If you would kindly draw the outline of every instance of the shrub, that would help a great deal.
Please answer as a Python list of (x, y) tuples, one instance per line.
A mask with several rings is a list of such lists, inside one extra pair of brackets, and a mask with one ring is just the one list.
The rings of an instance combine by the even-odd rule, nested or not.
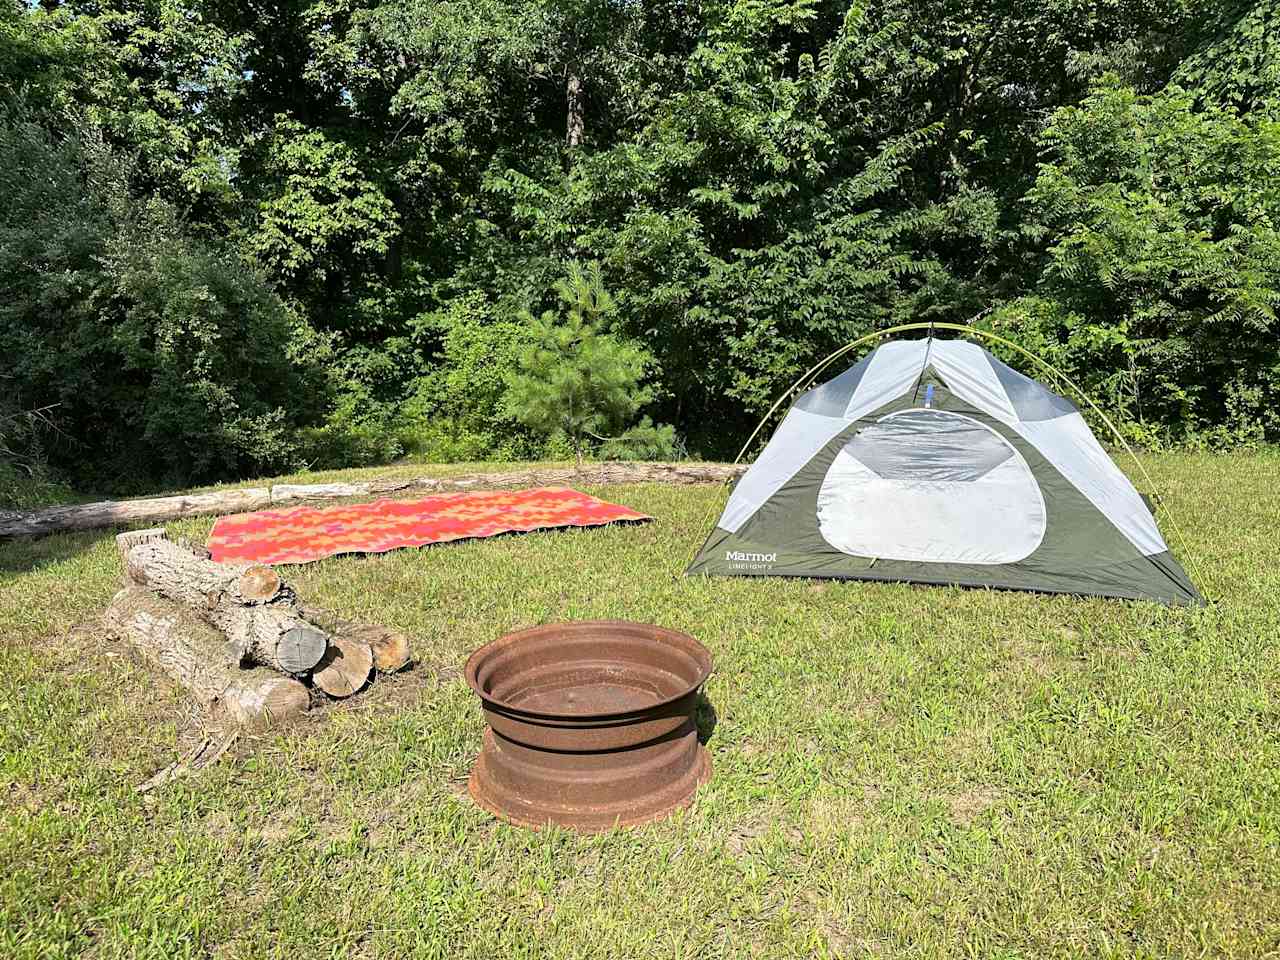
[(141, 200), (129, 194), (129, 165), (111, 152), (92, 128), (55, 137), (11, 105), (0, 114), (0, 372), (13, 384), (12, 402), (19, 410), (55, 405), (59, 428), (69, 441), (50, 452), (53, 465), (84, 481), (128, 489), (164, 482), (185, 483), (291, 468), (297, 461), (294, 428), (319, 417), (326, 393), (301, 354), (311, 336), (253, 269), (226, 248), (191, 238), (171, 206), (157, 199)]
[(473, 294), (451, 301), (440, 310), (421, 315), (415, 323), (418, 339), (434, 346), (434, 369), (415, 380), (413, 393), (401, 409), (399, 432), (408, 451), (416, 457), (434, 462), (484, 459), (506, 461), (534, 458), (539, 455), (539, 442), (511, 412), (506, 402), (507, 376), (528, 340), (527, 329), (518, 321), (502, 318), (480, 294)]
[(639, 423), (616, 438), (610, 439), (601, 445), (598, 455), (603, 460), (644, 460), (649, 461), (685, 459), (689, 453), (671, 425), (654, 425), (649, 417), (645, 415)]
[(73, 495), (69, 488), (57, 480), (48, 466), (45, 451), (44, 438), (53, 432), (51, 410), (21, 410), (14, 407), (6, 395), (0, 395), (0, 509), (20, 510), (72, 499)]

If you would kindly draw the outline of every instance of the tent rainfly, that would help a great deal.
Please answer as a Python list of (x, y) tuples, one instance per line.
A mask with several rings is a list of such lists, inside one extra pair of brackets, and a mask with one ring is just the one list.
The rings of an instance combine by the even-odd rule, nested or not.
[(1201, 604), (1204, 600), (1168, 548), (1145, 501), (1103, 449), (1074, 405), (971, 342), (928, 340), (886, 342), (840, 376), (805, 393), (795, 402), (762, 454), (735, 486), (720, 520), (688, 571), (692, 574), (837, 578), (927, 583), (1155, 600), (1171, 604)]

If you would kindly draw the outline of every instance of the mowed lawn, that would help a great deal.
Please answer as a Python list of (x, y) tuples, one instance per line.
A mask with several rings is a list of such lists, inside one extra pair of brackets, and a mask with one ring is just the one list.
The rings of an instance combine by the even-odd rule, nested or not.
[[(1271, 956), (1280, 948), (1280, 456), (1152, 455), (1145, 461), (1173, 504), (1218, 605), (1204, 610), (1169, 610), (1154, 604), (908, 586), (804, 581), (686, 579), (681, 575), (724, 497), (722, 488), (587, 488), (657, 516), (651, 525), (529, 535), (283, 568), (306, 599), (403, 628), (416, 638), (417, 669), (286, 731), (239, 741), (218, 765), (140, 796), (133, 788), (203, 739), (198, 719), (173, 685), (140, 667), (93, 625), (119, 578), (111, 531), (0, 545), (0, 957), (793, 957)], [(651, 826), (593, 837), (508, 828), (466, 798), (465, 779), (483, 733), (480, 709), (457, 671), (471, 650), (515, 626), (597, 616), (653, 621), (690, 632), (714, 652), (712, 778), (688, 813)], [(172, 523), (171, 534), (203, 538), (212, 522)]]

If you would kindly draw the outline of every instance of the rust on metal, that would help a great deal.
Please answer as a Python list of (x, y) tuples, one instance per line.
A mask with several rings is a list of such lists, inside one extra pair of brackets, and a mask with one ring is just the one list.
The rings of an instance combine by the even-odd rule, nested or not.
[(582, 621), (545, 625), (507, 635), (473, 652), (464, 669), (467, 682), (480, 698), (488, 727), (468, 784), (471, 795), (485, 810), (516, 824), (537, 828), (552, 823), (583, 832), (595, 832), (654, 820), (688, 804), (711, 773), (709, 755), (699, 741), (694, 716), (699, 692), (713, 668), (710, 653), (689, 635), (653, 625), (621, 621)]

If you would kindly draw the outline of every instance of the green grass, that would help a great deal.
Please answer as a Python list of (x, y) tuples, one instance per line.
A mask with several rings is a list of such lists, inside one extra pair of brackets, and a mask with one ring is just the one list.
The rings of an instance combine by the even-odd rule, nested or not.
[[(1276, 561), (1278, 457), (1177, 454), (1149, 458), (1220, 601), (1210, 610), (1168, 610), (1152, 604), (892, 585), (770, 580), (690, 580), (680, 576), (723, 492), (716, 488), (619, 487), (590, 490), (657, 515), (653, 525), (522, 536), (285, 569), (304, 597), (411, 632), (421, 667), (290, 730), (243, 741), (215, 767), (141, 797), (131, 789), (201, 737), (198, 721), (173, 687), (139, 667), (92, 626), (119, 576), (110, 532), (0, 545), (0, 817), (0, 957), (793, 957), (1265, 956), (1280, 953), (1280, 569)], [(709, 743), (716, 773), (690, 811), (667, 822), (592, 838), (508, 828), (471, 805), (462, 788), (483, 729), (478, 706), (455, 670), (473, 648), (518, 625), (580, 616), (647, 619), (694, 633), (717, 658), (707, 692), (718, 719)], [(173, 534), (204, 536), (210, 520), (173, 523)]]

